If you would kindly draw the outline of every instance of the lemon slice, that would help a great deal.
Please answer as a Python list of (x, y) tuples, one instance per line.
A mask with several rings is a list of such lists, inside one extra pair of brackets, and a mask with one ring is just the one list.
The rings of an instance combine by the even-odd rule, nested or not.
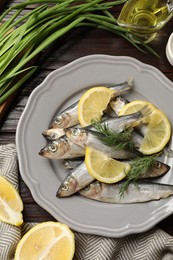
[(143, 141), (139, 149), (139, 151), (143, 153), (144, 154), (151, 154), (159, 152), (164, 148), (170, 139), (171, 135), (171, 127), (170, 123), (168, 119), (164, 113), (158, 109), (155, 109), (152, 113), (150, 117), (150, 121), (147, 127), (147, 130), (144, 137)]
[(99, 120), (103, 114), (103, 111), (107, 108), (108, 104), (115, 93), (113, 90), (105, 87), (94, 87), (92, 88), (91, 88), (83, 94), (79, 101), (78, 106), (78, 117), (80, 124), (84, 127), (88, 125), (90, 125), (92, 120)]
[(21, 212), (23, 209), (23, 203), (17, 191), (9, 181), (5, 178), (1, 176), (0, 177), (0, 220), (7, 223), (17, 226), (20, 226), (23, 222), (23, 216)]
[(28, 259), (26, 260), (35, 259), (48, 259), (55, 260), (53, 259), (60, 260), (72, 260), (74, 255), (75, 248), (75, 244), (74, 235), (67, 225), (63, 224), (59, 222), (44, 222), (37, 225), (28, 231), (22, 238), (19, 242), (16, 249), (15, 256), (14, 260)]
[(165, 147), (169, 140), (171, 136), (171, 126), (169, 121), (166, 115), (155, 106), (151, 103), (146, 101), (140, 100), (135, 100), (125, 105), (120, 112), (119, 115), (125, 115), (136, 112), (140, 110), (145, 106), (147, 106), (151, 112), (149, 117), (145, 120), (144, 121), (146, 129), (144, 135), (144, 139), (139, 149), (140, 152), (147, 155), (159, 152)]
[[(120, 110), (119, 115), (119, 116), (131, 114), (137, 112), (142, 109), (142, 108), (147, 107), (148, 111), (150, 111), (150, 113), (157, 108), (151, 103), (143, 100), (135, 100), (127, 104)], [(143, 119), (144, 124), (145, 122), (146, 124), (149, 120), (149, 116)]]
[(123, 179), (127, 174), (127, 173), (130, 169), (130, 165), (131, 164), (118, 161), (109, 157), (103, 153), (97, 150), (96, 150), (89, 147), (86, 148), (85, 157), (85, 162), (88, 172), (96, 179), (102, 182), (107, 183), (114, 183), (119, 181)]

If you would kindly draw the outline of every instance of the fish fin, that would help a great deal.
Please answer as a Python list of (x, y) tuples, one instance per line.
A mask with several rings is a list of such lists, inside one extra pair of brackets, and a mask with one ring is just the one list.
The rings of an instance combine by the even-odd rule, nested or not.
[(127, 83), (130, 87), (131, 89), (133, 86), (134, 81), (132, 76), (128, 78)]
[(171, 148), (167, 147), (166, 146), (163, 150), (164, 154), (169, 158), (173, 158), (173, 150)]
[(110, 85), (109, 88), (112, 88), (110, 89), (115, 90), (116, 96), (117, 96), (129, 90), (132, 90), (133, 84), (133, 77), (129, 77), (129, 79), (124, 82), (117, 85), (118, 84), (114, 85)]

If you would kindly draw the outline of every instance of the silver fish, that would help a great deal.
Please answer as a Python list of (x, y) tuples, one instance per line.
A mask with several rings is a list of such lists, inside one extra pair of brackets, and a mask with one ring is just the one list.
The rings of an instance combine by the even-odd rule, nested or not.
[(59, 188), (56, 195), (58, 197), (66, 197), (71, 195), (75, 193), (85, 187), (89, 184), (94, 181), (94, 179), (88, 172), (85, 163), (83, 162), (66, 177)]
[(61, 136), (65, 135), (64, 129), (58, 128), (53, 128), (45, 130), (42, 134), (45, 138), (51, 141), (52, 141), (59, 139)]
[(65, 136), (64, 136), (55, 141), (54, 141), (45, 146), (44, 148), (40, 150), (39, 155), (51, 159), (60, 159), (73, 158), (80, 157), (84, 156), (85, 152), (85, 150), (81, 147), (73, 143)]
[(68, 159), (64, 160), (64, 165), (65, 169), (73, 170), (79, 166), (83, 161), (82, 158), (78, 158), (76, 159)]
[[(84, 162), (82, 163), (70, 173), (68, 175), (64, 180), (59, 188), (57, 192), (57, 196), (60, 197), (66, 197), (71, 195), (75, 193), (85, 187), (95, 179), (88, 173), (85, 163)], [(152, 167), (146, 172), (141, 173), (140, 177), (139, 178), (141, 179), (146, 178), (150, 178), (159, 177), (168, 172), (170, 168), (169, 166), (159, 161), (155, 161)], [(132, 162), (128, 161), (126, 162), (130, 163)]]
[[(65, 133), (64, 129), (58, 128), (53, 128), (45, 130), (42, 134), (45, 138), (51, 141), (55, 141), (59, 139), (61, 137), (65, 135)], [(81, 125), (76, 125), (76, 127), (81, 127)]]
[(170, 170), (170, 166), (162, 162), (156, 160), (147, 172), (143, 171), (145, 172), (142, 172), (139, 178), (141, 179), (146, 178), (144, 179), (148, 178), (152, 178), (159, 177), (165, 174)]
[(127, 191), (124, 192), (122, 196), (120, 196), (120, 191), (121, 187), (124, 182), (113, 184), (106, 184), (95, 181), (87, 186), (87, 187), (79, 191), (80, 195), (95, 200), (104, 202), (121, 204), (128, 203), (126, 204), (133, 203), (145, 202), (153, 200), (158, 200), (162, 198), (166, 198), (173, 194), (173, 185), (169, 185), (147, 182), (130, 183), (128, 187)]
[[(50, 125), (50, 128), (65, 128), (77, 125), (78, 123), (79, 125), (78, 116), (78, 101), (75, 102), (75, 103), (68, 107), (64, 110), (56, 115)], [(122, 83), (109, 86), (108, 87), (115, 91), (115, 96), (119, 95), (124, 92), (131, 89), (133, 84), (133, 78), (131, 77), (126, 81)]]
[[(113, 111), (118, 117), (119, 113), (124, 106), (130, 102), (128, 100), (121, 96), (120, 96), (115, 99), (117, 100), (112, 100), (109, 104), (109, 105)], [(137, 133), (136, 131), (135, 139), (133, 136), (133, 141), (134, 139), (137, 145), (136, 145), (139, 149), (141, 142), (142, 144), (142, 140), (141, 138), (138, 134), (138, 133), (144, 137), (148, 130), (146, 124), (142, 124), (138, 126), (136, 126)], [(164, 153), (167, 157), (172, 158), (173, 158), (173, 151), (170, 147), (166, 146), (163, 150)]]
[(119, 96), (115, 99), (117, 100), (112, 100), (109, 104), (109, 105), (116, 115), (118, 116), (123, 107), (128, 103), (130, 102), (124, 98), (125, 97)]
[(78, 109), (77, 111), (78, 105), (78, 101), (75, 102), (75, 103), (68, 107), (64, 110), (56, 115), (50, 125), (50, 128), (64, 128), (76, 125), (79, 123), (78, 116)]
[[(106, 125), (109, 129), (109, 130), (114, 132), (119, 133), (125, 130), (129, 127), (133, 128), (134, 126), (141, 125), (141, 124), (143, 121), (143, 119), (150, 115), (151, 112), (149, 108), (146, 106), (139, 111), (131, 114), (120, 116), (114, 118), (110, 117), (103, 120), (102, 119), (101, 125)], [(84, 129), (89, 129), (93, 130), (93, 126), (89, 126)]]
[(122, 150), (116, 150), (113, 148), (104, 144), (103, 143), (103, 142), (99, 140), (97, 136), (99, 135), (99, 133), (91, 130), (87, 130), (82, 128), (70, 128), (65, 130), (66, 134), (71, 141), (84, 148), (85, 148), (88, 146), (103, 152), (109, 156), (113, 158), (120, 159), (125, 159), (132, 158), (136, 155), (133, 153), (128, 151)]
[[(72, 128), (65, 129), (65, 132), (69, 139), (73, 142), (79, 145), (84, 148), (87, 146), (90, 146), (98, 150), (102, 151), (106, 154), (114, 158), (121, 159), (125, 159), (134, 157), (134, 154), (128, 151), (122, 150), (116, 150), (111, 147), (104, 144), (103, 143), (103, 142), (99, 140), (98, 136), (102, 134), (99, 133), (95, 130), (90, 130), (94, 128), (93, 127), (79, 128), (74, 127)], [(132, 114), (119, 117), (115, 118), (111, 118), (104, 121), (101, 123), (107, 125), (111, 131), (120, 132), (124, 130), (129, 126), (135, 124), (142, 119), (146, 113), (147, 108), (143, 108), (142, 110)], [(138, 148), (142, 141), (140, 138), (140, 143), (136, 141), (138, 141), (138, 139), (135, 140), (137, 146)]]
[[(121, 110), (124, 106), (130, 102), (131, 101), (129, 101), (123, 97), (119, 97), (115, 100), (112, 100), (109, 105), (110, 105), (111, 109), (114, 111), (117, 116), (118, 116)], [(136, 131), (137, 129), (139, 133), (143, 136), (146, 134), (147, 130), (147, 125), (145, 124), (141, 124), (138, 126), (136, 126)]]
[[(156, 160), (155, 162), (154, 160), (152, 167), (146, 172), (141, 173), (140, 178), (148, 178), (159, 177), (165, 174), (170, 170), (170, 166), (160, 161)], [(76, 159), (71, 159), (65, 160), (64, 164), (65, 168), (70, 170), (74, 170), (83, 162), (82, 158), (78, 158)], [(127, 163), (131, 164), (133, 162), (130, 160), (124, 160), (125, 163)]]

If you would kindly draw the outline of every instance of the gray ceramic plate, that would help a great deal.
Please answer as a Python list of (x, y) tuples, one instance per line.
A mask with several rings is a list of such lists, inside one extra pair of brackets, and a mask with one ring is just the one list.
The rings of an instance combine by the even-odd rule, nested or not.
[[(40, 157), (37, 152), (46, 145), (46, 141), (43, 137), (42, 132), (49, 127), (50, 122), (57, 110), (60, 110), (77, 100), (84, 90), (89, 87), (102, 84), (120, 83), (132, 76), (134, 79), (134, 89), (131, 95), (127, 96), (130, 100), (137, 99), (144, 99), (152, 102), (164, 111), (173, 124), (172, 114), (173, 108), (173, 84), (160, 71), (153, 67), (142, 63), (135, 59), (121, 56), (91, 55), (79, 59), (53, 72), (34, 90), (29, 99), (26, 107), (20, 119), (17, 129), (16, 139), (20, 170), (22, 177), (30, 189), (36, 202), (51, 214), (58, 220), (69, 225), (71, 229), (81, 232), (112, 237), (120, 237), (132, 233), (136, 233), (145, 231), (150, 228), (173, 212), (173, 197), (156, 201), (146, 203), (127, 205), (117, 205), (98, 202), (83, 198), (77, 195), (67, 198), (56, 198), (55, 194), (59, 186), (67, 173), (65, 170), (61, 161), (53, 161)], [(172, 170), (158, 181), (165, 183), (173, 183)], [(172, 159), (161, 158), (172, 167)]]

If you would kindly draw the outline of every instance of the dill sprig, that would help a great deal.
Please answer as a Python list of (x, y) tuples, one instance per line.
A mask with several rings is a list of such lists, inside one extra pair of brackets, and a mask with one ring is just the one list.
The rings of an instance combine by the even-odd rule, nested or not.
[(100, 133), (103, 135), (99, 135), (98, 138), (105, 144), (112, 147), (117, 150), (121, 150), (125, 149), (128, 150), (133, 151), (135, 147), (134, 143), (132, 139), (132, 129), (127, 129), (119, 133), (112, 131), (111, 131), (106, 123), (107, 122), (101, 123), (101, 121), (95, 120), (93, 120), (92, 123), (93, 127)]
[(148, 172), (153, 165), (156, 160), (156, 158), (161, 154), (159, 153), (156, 154), (148, 156), (137, 157), (132, 160), (130, 164), (131, 166), (131, 167), (128, 173), (127, 172), (126, 180), (122, 185), (120, 191), (120, 195), (121, 197), (126, 190), (127, 190), (128, 186), (132, 181), (136, 183), (136, 185), (138, 180), (143, 174)]

